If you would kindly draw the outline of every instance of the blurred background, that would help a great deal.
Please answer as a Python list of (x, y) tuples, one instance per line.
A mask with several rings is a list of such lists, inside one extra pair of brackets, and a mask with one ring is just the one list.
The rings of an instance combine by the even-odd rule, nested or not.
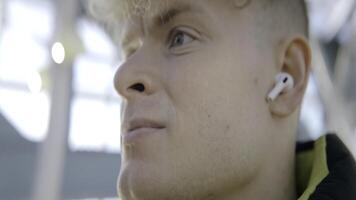
[[(120, 62), (119, 51), (111, 38), (106, 32), (103, 24), (97, 22), (88, 14), (87, 1), (70, 0), (0, 0), (0, 200), (46, 200), (50, 199), (87, 200), (116, 200), (116, 180), (120, 167), (120, 100), (113, 88), (112, 79)], [(303, 104), (298, 137), (300, 141), (314, 139), (327, 132), (337, 132), (352, 151), (356, 154), (356, 59), (356, 2), (352, 0), (308, 0), (310, 23), (310, 36), (314, 53), (313, 71)]]

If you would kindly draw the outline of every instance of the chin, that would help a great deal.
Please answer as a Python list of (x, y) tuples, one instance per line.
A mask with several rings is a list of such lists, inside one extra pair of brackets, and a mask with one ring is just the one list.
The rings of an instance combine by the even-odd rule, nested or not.
[(120, 199), (125, 200), (186, 200), (209, 199), (213, 197), (214, 191), (209, 189), (215, 188), (215, 180), (213, 185), (207, 185), (203, 183), (202, 179), (195, 180), (192, 174), (176, 169), (177, 171), (172, 170), (172, 168), (161, 165), (150, 165), (146, 163), (141, 163), (137, 162), (135, 163), (125, 164), (121, 170), (118, 179), (118, 192)]
[(119, 197), (123, 200), (148, 200), (167, 199), (166, 196), (163, 191), (167, 191), (168, 184), (164, 184), (163, 178), (168, 176), (163, 173), (159, 174), (158, 171), (161, 171), (157, 167), (153, 168), (153, 166), (148, 166), (142, 163), (131, 163), (126, 165), (121, 170), (118, 179), (118, 191)]

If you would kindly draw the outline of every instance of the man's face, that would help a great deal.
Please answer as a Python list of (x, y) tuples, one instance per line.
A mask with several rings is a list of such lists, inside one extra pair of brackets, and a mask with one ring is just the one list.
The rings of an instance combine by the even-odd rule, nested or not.
[(265, 41), (257, 40), (254, 12), (249, 11), (250, 7), (237, 11), (225, 1), (185, 0), (172, 5), (168, 12), (160, 13), (158, 17), (133, 18), (125, 23), (123, 47), (127, 55), (125, 61), (116, 74), (115, 85), (123, 99), (122, 160), (120, 176), (118, 181), (120, 194), (123, 199), (204, 199), (209, 195), (214, 196), (223, 190), (227, 190), (246, 184), (255, 177), (262, 168), (265, 161), (269, 159), (268, 148), (273, 142), (270, 133), (274, 131), (265, 100), (265, 96), (270, 88), (270, 77), (274, 77), (274, 53)]

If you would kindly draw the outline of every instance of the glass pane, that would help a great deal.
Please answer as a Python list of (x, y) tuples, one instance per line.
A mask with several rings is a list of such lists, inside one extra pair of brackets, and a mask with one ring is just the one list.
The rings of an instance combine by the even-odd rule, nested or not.
[(104, 60), (104, 59), (108, 60), (116, 57), (114, 44), (112, 42), (106, 33), (104, 32), (102, 28), (98, 27), (98, 25), (93, 22), (83, 19), (79, 19), (77, 27), (78, 33), (84, 45), (85, 49), (89, 54), (94, 55), (99, 58)]
[(49, 112), (49, 108), (50, 104), (48, 95), (44, 93), (33, 94), (27, 91), (15, 90), (3, 88), (0, 87), (0, 111), (18, 130), (24, 137), (30, 140), (34, 141), (38, 141), (43, 140), (46, 135), (48, 126)]
[(51, 35), (53, 21), (52, 8), (50, 2), (35, 3), (27, 1), (13, 0), (6, 2), (6, 11), (4, 17), (4, 26), (1, 34), (0, 43), (0, 108), (1, 112), (19, 131), (25, 138), (35, 141), (41, 141), (45, 136), (47, 131), (49, 114), (49, 98), (47, 93), (41, 91), (46, 86), (47, 71), (49, 60), (49, 55), (47, 47), (47, 42)]
[(116, 95), (113, 89), (113, 78), (115, 74), (115, 68), (109, 63), (103, 62), (94, 58), (89, 56), (87, 53), (83, 55), (78, 57), (74, 65), (74, 84), (75, 92), (95, 95), (108, 96), (108, 95), (112, 96), (116, 96)]
[(72, 103), (72, 111), (69, 144), (71, 149), (76, 150), (103, 151), (115, 153), (118, 153), (120, 149), (120, 105), (118, 100), (112, 101), (107, 101), (87, 98), (75, 97)]

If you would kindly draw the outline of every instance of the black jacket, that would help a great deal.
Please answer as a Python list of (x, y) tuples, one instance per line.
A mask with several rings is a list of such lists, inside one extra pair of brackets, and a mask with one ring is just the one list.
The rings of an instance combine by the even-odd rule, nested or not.
[(296, 175), (297, 179), (297, 184), (298, 200), (356, 200), (356, 164), (354, 158), (344, 145), (336, 135), (326, 135), (316, 141), (297, 145)]

